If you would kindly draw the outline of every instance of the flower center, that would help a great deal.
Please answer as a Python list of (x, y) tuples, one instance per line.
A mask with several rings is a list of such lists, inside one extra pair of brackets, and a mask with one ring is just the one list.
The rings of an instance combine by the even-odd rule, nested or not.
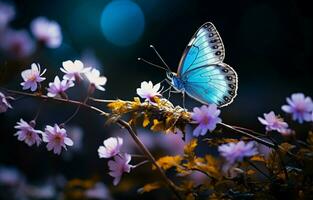
[(61, 143), (62, 141), (62, 137), (58, 135), (56, 135), (54, 139), (55, 142), (57, 143)]
[(36, 77), (33, 73), (30, 78), (29, 76), (29, 80), (31, 81), (35, 81), (36, 79)]
[(27, 131), (26, 133), (26, 137), (27, 139), (31, 139), (32, 137), (32, 132), (31, 131)]
[(210, 122), (211, 118), (208, 116), (204, 116), (202, 120), (203, 125), (204, 124), (208, 124)]

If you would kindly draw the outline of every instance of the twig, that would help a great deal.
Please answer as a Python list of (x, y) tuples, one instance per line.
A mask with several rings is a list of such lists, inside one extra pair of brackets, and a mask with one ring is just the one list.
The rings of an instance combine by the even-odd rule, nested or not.
[(267, 178), (272, 182), (273, 182), (272, 178), (267, 174), (265, 173), (260, 169), (252, 162), (247, 159), (246, 161), (255, 169), (260, 173)]
[(237, 129), (233, 127), (232, 126), (221, 122), (220, 124), (219, 122), (219, 124), (236, 132), (253, 139), (258, 142), (266, 146), (276, 149), (277, 147), (272, 143), (262, 139), (256, 136), (246, 132), (242, 130)]

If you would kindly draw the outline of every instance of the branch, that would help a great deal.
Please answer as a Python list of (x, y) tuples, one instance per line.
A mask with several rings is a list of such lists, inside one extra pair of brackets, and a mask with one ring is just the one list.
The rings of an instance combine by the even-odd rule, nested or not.
[[(176, 196), (178, 200), (179, 199), (183, 199), (180, 196), (179, 191), (183, 190), (177, 186), (168, 178), (163, 170), (158, 166), (154, 157), (137, 136), (137, 134), (127, 122), (121, 119), (119, 119), (115, 122), (127, 129), (129, 133), (137, 145), (149, 160), (149, 161), (153, 163), (157, 170), (160, 174), (164, 181)], [(65, 103), (84, 107), (99, 113), (100, 114), (106, 117), (110, 117), (110, 114), (105, 112), (98, 108), (87, 104), (86, 103), (68, 99), (56, 98), (52, 98), (45, 95), (28, 93), (24, 92), (17, 91), (11, 90), (5, 90), (9, 93), (32, 97), (47, 100)]]

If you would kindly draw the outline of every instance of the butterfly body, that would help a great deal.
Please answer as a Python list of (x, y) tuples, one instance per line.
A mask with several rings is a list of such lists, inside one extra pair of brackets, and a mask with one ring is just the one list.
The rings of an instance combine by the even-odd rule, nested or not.
[(224, 45), (216, 29), (212, 23), (208, 22), (199, 28), (190, 41), (187, 46), (180, 61), (177, 74), (172, 72), (167, 72), (167, 76), (172, 86), (178, 91), (184, 93), (202, 103), (207, 104), (215, 104), (220, 107), (225, 106), (231, 103), (237, 94), (238, 82), (238, 76), (233, 68), (223, 62), (225, 55)]

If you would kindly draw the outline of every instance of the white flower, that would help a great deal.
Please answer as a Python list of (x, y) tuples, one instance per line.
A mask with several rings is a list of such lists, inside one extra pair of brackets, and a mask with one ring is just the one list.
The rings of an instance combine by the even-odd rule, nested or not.
[(60, 68), (61, 71), (65, 73), (65, 74), (62, 79), (74, 81), (76, 79), (82, 79), (82, 74), (84, 74), (90, 70), (90, 68), (84, 68), (84, 64), (79, 60), (76, 60), (73, 62), (70, 60), (62, 62), (63, 68)]
[(154, 103), (154, 97), (158, 96), (162, 96), (161, 95), (159, 91), (160, 87), (160, 83), (157, 84), (153, 86), (153, 83), (151, 81), (147, 82), (145, 81), (141, 83), (141, 88), (137, 88), (137, 93), (140, 97), (145, 99), (152, 103)]
[(92, 68), (92, 69), (86, 72), (85, 75), (89, 81), (91, 85), (97, 88), (98, 90), (105, 91), (105, 88), (101, 87), (104, 86), (106, 84), (107, 80), (107, 78), (103, 76), (100, 76), (100, 71), (94, 68)]
[(28, 69), (21, 72), (21, 75), (24, 81), (20, 84), (23, 86), (23, 90), (31, 89), (31, 91), (36, 91), (38, 83), (39, 83), (45, 80), (47, 78), (42, 77), (43, 75), (46, 71), (46, 69), (43, 70), (43, 72), (41, 72), (41, 69), (39, 64), (36, 65), (34, 62), (31, 66), (31, 69)]
[(64, 80), (60, 81), (59, 77), (57, 75), (54, 80), (54, 82), (50, 83), (49, 84), (48, 92), (47, 96), (52, 97), (54, 97), (60, 94), (61, 95), (69, 88), (74, 86), (74, 84), (73, 82), (68, 80)]
[(119, 137), (111, 137), (103, 141), (104, 146), (100, 146), (98, 149), (98, 153), (100, 158), (110, 158), (120, 153), (120, 148), (123, 144), (123, 139)]
[(61, 29), (58, 23), (54, 21), (50, 21), (44, 17), (38, 17), (31, 22), (31, 30), (35, 37), (40, 41), (44, 43), (50, 48), (56, 48), (60, 46), (62, 41), (62, 36)]

